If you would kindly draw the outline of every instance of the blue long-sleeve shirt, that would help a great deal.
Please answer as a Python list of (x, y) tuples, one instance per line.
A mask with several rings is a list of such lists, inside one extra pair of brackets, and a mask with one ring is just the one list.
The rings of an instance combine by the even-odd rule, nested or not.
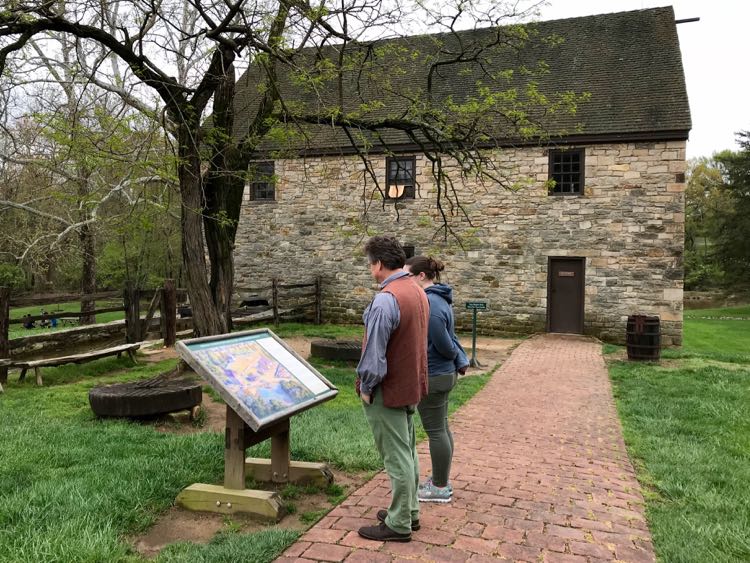
[[(399, 325), (400, 319), (400, 313), (397, 301), (392, 294), (380, 291), (374, 298), (363, 314), (366, 336), (366, 343), (359, 363), (356, 370), (360, 378), (360, 392), (369, 395), (377, 385), (381, 383), (387, 373), (386, 349), (391, 335)], [(380, 286), (381, 291), (392, 281), (407, 276), (407, 272), (401, 271), (386, 278)]]

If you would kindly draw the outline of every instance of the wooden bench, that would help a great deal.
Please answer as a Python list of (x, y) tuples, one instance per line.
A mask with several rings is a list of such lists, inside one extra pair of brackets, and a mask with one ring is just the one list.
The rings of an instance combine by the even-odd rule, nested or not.
[(36, 376), (36, 381), (39, 386), (43, 385), (40, 368), (45, 367), (58, 366), (71, 363), (81, 364), (93, 360), (116, 355), (118, 358), (125, 352), (135, 364), (136, 363), (135, 352), (141, 345), (137, 343), (125, 344), (103, 349), (60, 357), (37, 360), (25, 361), (19, 361), (9, 360), (9, 367), (21, 368), (21, 373), (19, 377), (19, 381), (24, 381), (28, 370), (33, 368)]

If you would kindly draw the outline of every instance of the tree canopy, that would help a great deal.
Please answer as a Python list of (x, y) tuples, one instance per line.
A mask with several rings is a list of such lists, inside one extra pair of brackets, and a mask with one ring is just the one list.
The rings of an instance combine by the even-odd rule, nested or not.
[(711, 158), (702, 158), (691, 163), (686, 198), (686, 268), (685, 283), (687, 289), (704, 289), (726, 287), (749, 289), (747, 281), (750, 277), (750, 132), (738, 132), (739, 151), (724, 151), (716, 154)]
[[(367, 0), (322, 1), (314, 5), (304, 0), (203, 2), (199, 0), (119, 0), (103, 3), (92, 0), (27, 2), (12, 0), (0, 12), (0, 73), (5, 88), (21, 88), (20, 76), (36, 77), (41, 70), (24, 64), (24, 53), (57, 35), (70, 38), (80, 74), (92, 86), (119, 97), (130, 109), (159, 120), (174, 144), (181, 205), (182, 257), (198, 335), (224, 333), (230, 326), (229, 308), (234, 274), (232, 253), (248, 162), (280, 139), (303, 138), (310, 127), (327, 127), (344, 136), (367, 167), (367, 148), (377, 141), (387, 149), (394, 131), (408, 138), (431, 160), (438, 194), (437, 204), (443, 214), (462, 212), (451, 185), (455, 175), (474, 175), (504, 184), (504, 176), (481, 151), (513, 138), (544, 137), (543, 116), (574, 112), (583, 95), (574, 92), (540, 93), (534, 77), (549, 71), (542, 60), (516, 68), (495, 68), (490, 64), (500, 52), (517, 49), (533, 39), (550, 45), (561, 38), (535, 37), (531, 29), (516, 23), (531, 12), (519, 8), (519, 4), (464, 0), (429, 3)], [(235, 125), (235, 66), (246, 68), (253, 96), (252, 113), (240, 131)], [(445, 96), (439, 85), (460, 75), (471, 87), (464, 96)], [(417, 30), (443, 33), (417, 45), (393, 40)], [(458, 31), (467, 28), (487, 29), (468, 42)], [(378, 84), (374, 95), (360, 96), (365, 85)], [(424, 69), (409, 81), (400, 79), (415, 68)], [(17, 97), (8, 107), (24, 108)], [(524, 75), (521, 83), (514, 82), (514, 72)], [(450, 171), (445, 161), (457, 163)]]

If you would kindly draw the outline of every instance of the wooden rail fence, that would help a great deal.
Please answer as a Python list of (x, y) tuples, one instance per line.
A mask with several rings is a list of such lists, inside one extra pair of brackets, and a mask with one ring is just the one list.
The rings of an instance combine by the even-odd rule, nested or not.
[[(9, 326), (28, 322), (79, 319), (93, 315), (121, 311), (125, 311), (126, 343), (135, 343), (145, 339), (158, 309), (160, 320), (160, 332), (166, 346), (172, 346), (176, 343), (178, 301), (184, 301), (188, 291), (176, 287), (174, 280), (167, 279), (161, 288), (145, 290), (128, 285), (123, 292), (113, 291), (86, 295), (70, 294), (36, 297), (12, 297), (9, 288), (0, 287), (0, 384), (7, 381), (8, 367), (2, 360), (9, 360), (10, 354)], [(311, 283), (286, 283), (274, 277), (267, 286), (255, 287), (240, 287), (235, 289), (235, 294), (254, 294), (266, 298), (274, 324), (278, 325), (281, 319), (310, 318), (318, 325), (322, 322), (321, 278), (317, 275)], [(68, 311), (56, 311), (10, 319), (10, 307), (42, 306), (72, 301), (82, 301), (113, 300), (121, 297), (124, 304), (84, 312)], [(258, 313), (257, 308), (246, 309), (240, 308), (232, 311), (232, 318), (252, 319), (251, 311)], [(141, 317), (140, 303), (142, 299), (150, 299), (145, 315)]]
[(322, 324), (322, 284), (320, 276), (316, 276), (312, 282), (286, 284), (277, 278), (273, 278), (269, 286), (251, 287), (241, 287), (235, 288), (235, 293), (261, 295), (270, 295), (269, 304), (271, 308), (274, 324), (278, 325), (282, 317), (287, 318), (298, 318), (305, 315), (305, 311), (311, 310), (312, 321), (316, 324)]

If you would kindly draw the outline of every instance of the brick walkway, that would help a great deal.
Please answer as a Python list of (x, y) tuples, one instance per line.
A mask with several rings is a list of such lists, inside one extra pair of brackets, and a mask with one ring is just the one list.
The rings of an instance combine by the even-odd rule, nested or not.
[[(644, 517), (642, 496), (626, 453), (599, 344), (583, 338), (545, 335), (523, 342), (479, 394), (454, 415), (452, 425), (456, 446), (452, 475), (454, 501), (449, 505), (421, 504), (421, 530), (413, 534), (411, 543), (381, 543), (359, 539), (357, 528), (376, 523), (375, 512), (389, 504), (389, 487), (386, 475), (381, 472), (304, 534), (278, 561), (313, 561), (382, 562), (413, 560), (434, 561), (479, 561), (500, 560), (588, 563), (617, 560), (631, 562), (655, 561), (650, 536)], [(430, 473), (427, 445), (424, 441), (419, 447), (422, 474)]]

